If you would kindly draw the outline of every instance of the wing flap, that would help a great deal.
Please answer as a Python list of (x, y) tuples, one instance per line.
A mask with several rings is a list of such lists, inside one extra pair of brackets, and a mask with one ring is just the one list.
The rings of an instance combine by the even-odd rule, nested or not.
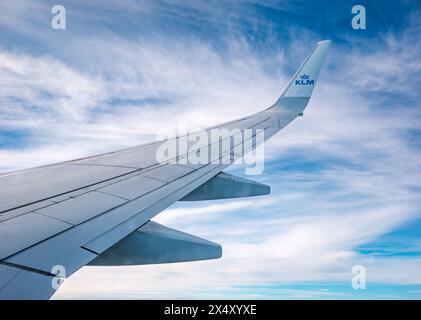
[(29, 213), (1, 222), (0, 224), (0, 243), (8, 245), (0, 245), (0, 259), (3, 259), (32, 245), (48, 238), (56, 234), (72, 227), (72, 225), (58, 220), (40, 215), (36, 213)]
[(28, 300), (49, 299), (56, 289), (53, 286), (53, 277), (5, 265), (0, 264), (0, 300), (13, 300), (17, 299), (21, 300), (23, 299)]
[(141, 213), (132, 215), (129, 219), (124, 220), (123, 222), (108, 230), (94, 239), (83, 245), (83, 247), (98, 254), (103, 252), (121, 239), (128, 235), (151, 219), (157, 214), (214, 176), (222, 169), (223, 165), (217, 166), (209, 165), (195, 172), (195, 173), (185, 177), (176, 183), (172, 183), (159, 189), (160, 194), (150, 194), (143, 198), (140, 198), (138, 203), (133, 203), (132, 207), (134, 212), (139, 212), (139, 207), (140, 203), (147, 203), (151, 205), (142, 208)]
[(56, 265), (63, 265), (69, 275), (117, 242), (131, 233), (147, 222), (154, 216), (208, 180), (226, 167), (225, 165), (217, 166), (207, 165), (144, 195), (97, 216), (64, 232), (60, 233), (8, 258), (7, 262), (45, 272), (51, 272), (52, 267)]
[(100, 192), (92, 191), (79, 196), (35, 211), (35, 212), (73, 225), (77, 225), (116, 207), (120, 206), (128, 201), (116, 196), (105, 194)]
[(98, 191), (124, 198), (124, 199), (133, 200), (166, 184), (165, 182), (139, 175), (99, 189)]

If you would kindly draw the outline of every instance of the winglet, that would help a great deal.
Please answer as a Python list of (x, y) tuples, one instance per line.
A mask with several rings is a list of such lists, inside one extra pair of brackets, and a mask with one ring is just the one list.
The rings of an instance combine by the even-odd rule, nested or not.
[(328, 49), (330, 45), (331, 41), (329, 40), (324, 40), (317, 43), (293, 77), (284, 91), (281, 96), (287, 98), (291, 97), (298, 98), (310, 98), (313, 90)]
[(266, 112), (269, 110), (277, 115), (279, 128), (282, 128), (292, 121), (298, 116), (302, 116), (305, 109), (309, 101), (314, 88), (328, 49), (331, 42), (330, 40), (325, 40), (317, 43), (292, 78), (284, 91), (274, 105), (264, 111)]

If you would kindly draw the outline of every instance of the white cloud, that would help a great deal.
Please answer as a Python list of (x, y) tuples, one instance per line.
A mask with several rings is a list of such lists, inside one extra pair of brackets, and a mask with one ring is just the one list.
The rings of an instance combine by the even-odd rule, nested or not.
[[(30, 56), (1, 50), (0, 81), (2, 88), (0, 94), (1, 126), (8, 130), (17, 130), (31, 133), (29, 143), (37, 146), (35, 150), (0, 151), (0, 162), (5, 170), (10, 168), (9, 155), (13, 154), (18, 168), (56, 161), (59, 155), (68, 156), (71, 151), (77, 157), (138, 144), (155, 138), (153, 133), (168, 126), (175, 128), (181, 120), (198, 127), (204, 127), (251, 113), (271, 103), (275, 98), (279, 89), (274, 76), (263, 73), (261, 61), (251, 53), (245, 42), (234, 44), (229, 56), (223, 58), (208, 45), (197, 40), (187, 41), (132, 42), (117, 38), (109, 41), (95, 40), (74, 44), (76, 52), (93, 52), (90, 56), (93, 73), (77, 69), (52, 57)], [(36, 157), (40, 162), (24, 162), (28, 152), (32, 154), (39, 153)], [(56, 155), (49, 152), (59, 144), (64, 151)], [(86, 58), (77, 57), (83, 67)], [(272, 96), (265, 94), (269, 91), (273, 92)]]
[[(322, 165), (320, 169), (304, 169), (272, 172), (261, 179), (273, 186), (273, 196), (228, 202), (181, 204), (162, 213), (158, 218), (159, 222), (224, 244), (224, 258), (218, 261), (118, 268), (85, 268), (74, 275), (56, 297), (180, 297), (240, 295), (234, 285), (303, 281), (350, 282), (352, 264), (362, 264), (367, 267), (369, 281), (393, 283), (421, 283), (420, 259), (371, 257), (359, 254), (356, 248), (419, 217), (419, 194), (415, 189), (421, 180), (419, 171), (420, 151), (409, 143), (406, 133), (420, 128), (418, 108), (410, 108), (399, 100), (385, 97), (380, 100), (367, 97), (367, 93), (407, 94), (410, 98), (417, 94), (413, 83), (406, 81), (420, 71), (419, 45), (408, 39), (397, 44), (395, 39), (389, 37), (366, 52), (358, 49), (348, 52), (334, 46), (328, 60), (333, 68), (325, 68), (314, 96), (304, 116), (290, 125), (267, 144), (268, 166), (287, 159), (312, 161)], [(0, 149), (0, 170), (8, 170), (54, 162), (146, 142), (160, 128), (168, 126), (176, 127), (178, 119), (203, 127), (260, 110), (272, 103), (289, 76), (280, 71), (295, 53), (309, 49), (301, 43), (292, 44), (293, 51), (273, 51), (264, 55), (249, 47), (246, 41), (227, 36), (227, 50), (223, 52), (199, 39), (140, 38), (129, 40), (110, 34), (97, 37), (91, 34), (82, 37), (77, 33), (69, 35), (67, 46), (72, 63), (62, 61), (56, 55), (42, 56), (0, 49), (0, 125), (2, 129), (28, 131), (30, 146), (19, 149)], [(22, 15), (17, 11), (2, 24), (11, 24)], [(323, 294), (319, 292), (293, 292), (310, 296)], [(22, 25), (19, 32), (35, 34)], [(143, 10), (156, 10), (153, 6)]]

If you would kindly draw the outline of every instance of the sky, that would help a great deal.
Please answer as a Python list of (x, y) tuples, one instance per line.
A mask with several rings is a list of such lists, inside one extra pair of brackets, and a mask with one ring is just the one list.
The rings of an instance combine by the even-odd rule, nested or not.
[[(84, 267), (69, 278), (55, 295), (54, 299), (208, 299), (421, 299), (421, 142), (421, 112), (419, 82), (421, 71), (421, 1), (263, 1), (245, 0), (183, 1), (165, 0), (59, 1), (66, 9), (66, 30), (51, 29), (51, 8), (57, 1), (0, 1), (0, 173), (111, 151), (152, 141), (161, 128), (176, 128), (180, 120), (196, 127), (206, 127), (260, 111), (273, 103), (315, 43), (326, 38), (333, 41), (315, 90), (304, 115), (277, 134), (265, 146), (265, 171), (252, 179), (271, 185), (272, 195), (252, 198), (175, 204), (156, 217), (155, 221), (223, 245), (223, 257), (218, 260), (171, 264), (122, 267)], [(356, 4), (365, 5), (367, 17), (366, 30), (353, 30), (351, 8)], [(352, 288), (352, 267), (362, 265), (366, 272), (366, 289)], [(231, 167), (229, 173), (244, 176), (244, 167)]]

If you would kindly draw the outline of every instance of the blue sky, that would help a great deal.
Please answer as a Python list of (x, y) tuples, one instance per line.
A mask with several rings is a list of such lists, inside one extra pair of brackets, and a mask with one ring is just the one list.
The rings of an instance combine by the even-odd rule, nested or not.
[[(305, 115), (267, 142), (265, 172), (257, 180), (272, 185), (272, 196), (241, 200), (195, 203), (178, 203), (159, 215), (156, 220), (172, 227), (207, 238), (223, 245), (225, 254), (221, 260), (166, 265), (117, 268), (86, 267), (74, 274), (54, 298), (251, 298), (314, 299), (421, 298), (421, 269), (420, 136), (421, 94), (418, 81), (421, 70), (421, 30), (419, 1), (360, 1), (367, 9), (367, 29), (359, 32), (351, 28), (351, 8), (355, 1), (182, 1), (118, 1), (61, 1), (67, 12), (67, 30), (59, 31), (50, 28), (52, 1), (15, 1), (0, 3), (0, 168), (2, 172), (85, 156), (150, 141), (161, 128), (176, 128), (179, 121), (187, 121), (190, 125), (205, 127), (258, 111), (272, 104), (315, 42), (324, 39), (334, 40), (326, 64)], [(351, 285), (353, 265), (364, 265), (367, 271), (367, 290), (353, 290)], [(243, 176), (244, 168), (233, 167), (230, 172)]]

